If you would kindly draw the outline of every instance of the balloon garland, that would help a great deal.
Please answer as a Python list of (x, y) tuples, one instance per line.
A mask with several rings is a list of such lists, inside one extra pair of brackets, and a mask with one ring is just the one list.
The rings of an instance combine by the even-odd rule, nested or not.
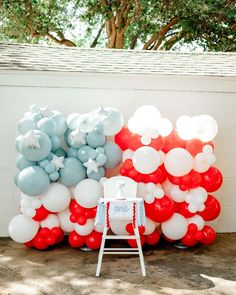
[[(19, 154), (16, 163), (18, 169), (14, 181), (21, 191), (20, 214), (14, 217), (9, 224), (9, 232), (12, 239), (27, 246), (42, 250), (59, 243), (64, 239), (64, 235), (68, 233), (68, 242), (72, 247), (79, 248), (85, 245), (91, 249), (99, 249), (101, 242), (102, 225), (94, 226), (94, 220), (99, 199), (102, 195), (102, 184), (105, 178), (106, 169), (112, 169), (120, 165), (120, 174), (134, 179), (138, 184), (138, 196), (144, 198), (147, 221), (145, 226), (139, 227), (142, 245), (147, 244), (152, 246), (158, 243), (162, 234), (165, 239), (171, 242), (179, 240), (186, 246), (190, 247), (200, 243), (205, 245), (213, 243), (216, 237), (214, 229), (204, 223), (213, 220), (220, 214), (220, 203), (211, 193), (221, 188), (222, 174), (215, 166), (214, 144), (212, 142), (218, 131), (217, 123), (211, 116), (203, 115), (193, 117), (185, 116), (178, 118), (175, 129), (169, 120), (162, 117), (158, 109), (148, 105), (138, 108), (125, 127), (122, 114), (114, 108), (101, 108), (86, 114), (72, 113), (66, 118), (59, 112), (33, 105), (19, 122), (18, 129), (20, 135), (16, 138), (15, 146)], [(133, 235), (132, 220), (110, 220), (110, 228), (116, 234)], [(135, 240), (128, 240), (129, 247), (136, 247)], [(114, 135), (114, 141), (107, 139)]]

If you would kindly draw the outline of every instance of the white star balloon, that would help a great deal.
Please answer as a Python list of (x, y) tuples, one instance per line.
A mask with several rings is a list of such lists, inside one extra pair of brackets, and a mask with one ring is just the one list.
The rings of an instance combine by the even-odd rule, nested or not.
[(55, 155), (53, 155), (53, 160), (52, 158), (51, 163), (55, 165), (57, 171), (58, 170), (61, 168), (64, 168), (64, 162), (63, 164), (64, 160), (64, 156), (59, 157)]
[(86, 144), (86, 139), (85, 141), (86, 134), (78, 129), (74, 130), (72, 133), (71, 131), (71, 136), (72, 142), (73, 144), (84, 145)]
[(24, 141), (27, 147), (32, 148), (40, 148), (40, 144), (39, 142), (40, 136), (35, 134), (32, 129), (31, 131), (30, 131), (24, 135)]
[(87, 174), (91, 174), (93, 172), (98, 173), (98, 163), (95, 161), (91, 159), (88, 160), (88, 161), (83, 164), (87, 169)]

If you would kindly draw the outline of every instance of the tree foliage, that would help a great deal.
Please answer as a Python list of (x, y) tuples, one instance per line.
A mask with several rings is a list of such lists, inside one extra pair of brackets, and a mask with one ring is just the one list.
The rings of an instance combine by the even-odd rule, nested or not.
[(205, 50), (218, 51), (236, 51), (236, 40), (235, 36), (236, 28), (236, 0), (230, 0), (106, 0), (0, 0), (0, 39), (4, 40), (33, 43), (52, 42), (68, 46), (83, 46), (117, 48), (156, 50), (163, 50), (178, 49), (181, 45), (192, 44), (202, 46)]

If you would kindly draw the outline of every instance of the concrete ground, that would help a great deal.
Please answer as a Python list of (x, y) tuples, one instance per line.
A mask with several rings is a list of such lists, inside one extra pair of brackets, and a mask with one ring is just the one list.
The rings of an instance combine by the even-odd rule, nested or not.
[(221, 234), (214, 245), (207, 247), (201, 247), (185, 250), (178, 250), (171, 245), (163, 242), (153, 249), (144, 249), (147, 278), (141, 277), (138, 256), (106, 256), (102, 265), (102, 274), (100, 278), (95, 277), (98, 252), (83, 252), (71, 248), (65, 244), (49, 251), (40, 251), (29, 249), (8, 239), (0, 239), (0, 295), (85, 295), (102, 294), (111, 295), (115, 294), (136, 295), (152, 295), (156, 294), (167, 295), (191, 295), (196, 294), (203, 295), (236, 295), (236, 234)]

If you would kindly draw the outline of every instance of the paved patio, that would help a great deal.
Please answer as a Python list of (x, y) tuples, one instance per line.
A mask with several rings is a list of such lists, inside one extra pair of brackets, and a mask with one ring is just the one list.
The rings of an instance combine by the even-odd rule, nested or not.
[(49, 251), (40, 251), (29, 249), (8, 239), (0, 239), (0, 295), (82, 295), (105, 294), (109, 295), (118, 294), (152, 295), (156, 294), (169, 295), (183, 295), (202, 294), (236, 295), (236, 234), (221, 234), (214, 245), (207, 247), (201, 247), (185, 250), (178, 250), (171, 245), (163, 242), (154, 249), (145, 249), (144, 253), (148, 277), (144, 278), (140, 275), (139, 260), (134, 256), (111, 256), (105, 257), (102, 267), (102, 274), (100, 278), (95, 278), (95, 272), (98, 252), (82, 252), (71, 248), (65, 244)]

